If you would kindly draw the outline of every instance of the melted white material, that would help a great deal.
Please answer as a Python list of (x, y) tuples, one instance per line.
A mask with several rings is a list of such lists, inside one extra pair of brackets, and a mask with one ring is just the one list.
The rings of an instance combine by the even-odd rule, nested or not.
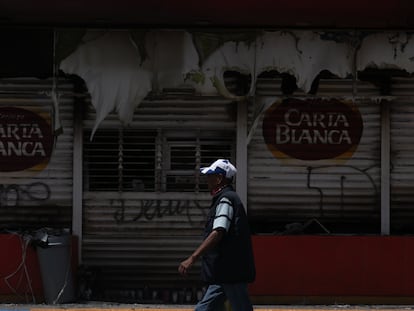
[(146, 68), (151, 71), (154, 77), (153, 82), (153, 89), (161, 91), (165, 88), (174, 88), (184, 86), (187, 73), (198, 69), (198, 54), (192, 42), (192, 38), (189, 33), (182, 31), (154, 31), (148, 33), (146, 37), (146, 50), (148, 54), (148, 58), (143, 65)]
[[(323, 40), (319, 33), (311, 31), (284, 31), (266, 32), (250, 44), (245, 43), (227, 42), (210, 55), (199, 69), (199, 58), (189, 32), (176, 31), (151, 31), (146, 34), (145, 47), (148, 55), (143, 63), (138, 52), (127, 31), (115, 31), (104, 33), (90, 31), (85, 35), (84, 40), (89, 40), (61, 63), (60, 67), (64, 72), (78, 75), (85, 81), (92, 98), (92, 103), (98, 113), (94, 130), (110, 112), (115, 111), (123, 122), (128, 123), (132, 120), (134, 110), (152, 89), (161, 91), (165, 88), (174, 88), (188, 85), (193, 87), (201, 94), (217, 94), (237, 100), (244, 98), (230, 93), (225, 87), (223, 75), (225, 71), (230, 70), (251, 75), (252, 83), (248, 96), (254, 94), (257, 77), (264, 71), (275, 70), (281, 73), (289, 73), (296, 77), (298, 87), (308, 92), (316, 76), (323, 70), (327, 70), (339, 77), (345, 77), (352, 73), (355, 50), (350, 44), (333, 41)], [(407, 34), (399, 33), (382, 33), (368, 36), (363, 39), (357, 55), (357, 69), (362, 70), (370, 66), (382, 68), (401, 68), (410, 72), (414, 72), (414, 45)]]
[[(232, 70), (251, 75), (252, 79), (252, 85), (248, 96), (253, 94), (257, 77), (264, 71), (276, 70), (281, 73), (289, 73), (296, 77), (298, 87), (308, 92), (316, 76), (323, 70), (327, 70), (340, 77), (345, 77), (352, 72), (353, 48), (344, 43), (322, 40), (318, 33), (309, 31), (295, 32), (278, 32), (268, 32), (257, 39), (255, 44), (247, 45), (243, 43), (228, 42), (212, 54), (206, 61), (202, 69), (209, 81), (215, 81), (215, 85), (207, 84), (200, 88), (201, 92), (211, 92), (214, 85), (219, 91), (225, 89), (223, 75), (226, 70)], [(222, 96), (227, 94), (221, 91)]]
[[(327, 70), (341, 78), (345, 77), (352, 72), (353, 50), (350, 46), (344, 43), (339, 43), (332, 41), (322, 40), (319, 33), (308, 31), (302, 31), (300, 32), (291, 32), (286, 34), (282, 32), (273, 34), (279, 42), (277, 51), (270, 51), (274, 55), (281, 56), (280, 64), (277, 68), (279, 72), (287, 72), (291, 73), (296, 77), (298, 87), (307, 92), (310, 90), (313, 81), (322, 70)], [(264, 45), (263, 54), (269, 53)], [(287, 40), (289, 42), (288, 49), (284, 49)], [(293, 41), (287, 37), (289, 36), (294, 37)], [(276, 40), (274, 38), (264, 41)]]
[(109, 32), (101, 36), (78, 47), (78, 49), (61, 63), (60, 67), (64, 72), (77, 75), (83, 78), (91, 95), (92, 103), (96, 110), (96, 119), (93, 131), (94, 132), (107, 115), (113, 111), (117, 112), (120, 120), (128, 124), (132, 119), (134, 110), (145, 97), (151, 89), (151, 73), (140, 66), (140, 57), (129, 37), (128, 32)]
[(414, 46), (412, 37), (406, 33), (377, 33), (365, 37), (358, 52), (357, 65), (358, 70), (363, 70), (368, 67), (376, 67), (382, 69), (400, 69), (405, 70), (410, 73), (414, 71)]

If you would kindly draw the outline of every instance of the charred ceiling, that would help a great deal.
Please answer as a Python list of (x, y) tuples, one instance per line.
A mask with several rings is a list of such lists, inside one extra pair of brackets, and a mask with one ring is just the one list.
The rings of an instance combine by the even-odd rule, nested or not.
[(303, 0), (292, 1), (278, 0), (247, 0), (243, 1), (233, 0), (222, 1), (218, 0), (203, 1), (183, 0), (178, 1), (160, 0), (145, 1), (123, 0), (109, 0), (105, 1), (95, 0), (41, 0), (37, 1), (15, 0), (8, 0), (0, 2), (0, 25), (8, 26), (15, 25), (21, 26), (84, 27), (134, 27), (187, 27), (245, 27), (334, 28), (405, 29), (414, 27), (414, 21), (411, 17), (414, 10), (414, 2), (409, 0), (371, 0), (363, 1), (353, 0), (343, 1), (315, 0), (311, 1)]

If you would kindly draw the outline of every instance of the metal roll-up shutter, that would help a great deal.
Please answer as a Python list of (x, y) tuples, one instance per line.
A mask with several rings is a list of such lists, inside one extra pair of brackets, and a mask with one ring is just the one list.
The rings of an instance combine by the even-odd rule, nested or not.
[[(0, 98), (1, 122), (0, 129), (1, 143), (0, 147), (3, 164), (10, 161), (12, 167), (9, 169), (2, 166), (0, 189), (0, 224), (3, 229), (18, 230), (28, 230), (44, 228), (71, 229), (72, 205), (72, 161), (73, 139), (73, 84), (65, 80), (57, 80), (57, 89), (58, 107), (52, 98), (52, 91), (53, 81), (49, 79), (29, 79), (1, 79), (0, 84)], [(50, 143), (51, 153), (46, 162), (34, 163), (26, 167), (26, 161), (31, 161), (30, 156), (34, 157), (45, 153), (45, 145)], [(55, 133), (54, 126), (60, 123), (61, 127)], [(46, 122), (45, 128), (40, 129), (39, 124)]]
[[(263, 120), (266, 110), (253, 106), (249, 114), (251, 137), (248, 147), (248, 210), (254, 232), (267, 234), (310, 233), (380, 233), (380, 205), (379, 198), (380, 176), (380, 118), (381, 106), (369, 97), (378, 94), (378, 90), (371, 84), (359, 81), (356, 85), (353, 80), (320, 79), (317, 94), (309, 95), (299, 91), (288, 96), (302, 99), (323, 98), (336, 98), (340, 101), (351, 98), (362, 117), (363, 127), (361, 139), (351, 157), (346, 156), (333, 159), (305, 160), (275, 154), (267, 147), (263, 134)], [(282, 78), (259, 79), (257, 88), (256, 101), (260, 103), (281, 100), (289, 97), (283, 95), (281, 91)]]
[(393, 78), (392, 83), (392, 93), (396, 98), (390, 106), (391, 146), (391, 179), (390, 183), (391, 187), (391, 234), (410, 234), (414, 233), (414, 228), (412, 220), (414, 213), (414, 195), (413, 191), (414, 187), (414, 107), (413, 103), (414, 89), (414, 78)]
[(95, 114), (90, 106), (84, 119), (84, 180), (82, 262), (97, 276), (93, 296), (97, 298), (138, 301), (175, 299), (177, 294), (186, 291), (187, 301), (195, 301), (196, 295), (201, 289), (198, 262), (187, 278), (182, 278), (177, 271), (179, 263), (192, 253), (201, 241), (205, 221), (211, 198), (196, 172), (195, 168), (208, 164), (219, 157), (235, 160), (236, 104), (229, 101), (212, 97), (167, 96), (143, 101), (135, 111), (133, 121), (126, 128), (112, 115), (105, 119), (91, 140), (91, 130), (94, 124)]

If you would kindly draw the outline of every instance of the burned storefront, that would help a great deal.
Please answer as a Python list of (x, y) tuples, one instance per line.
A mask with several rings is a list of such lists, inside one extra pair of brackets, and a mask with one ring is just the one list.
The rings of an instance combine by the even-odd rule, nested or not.
[(55, 27), (36, 31), (38, 38), (42, 38), (45, 63), (39, 69), (5, 70), (0, 81), (0, 221), (4, 239), (17, 235), (16, 245), (7, 247), (17, 250), (23, 242), (28, 270), (6, 271), (0, 290), (6, 300), (11, 297), (10, 286), (27, 297), (41, 300), (44, 290), (36, 263), (35, 249), (29, 247), (39, 230), (70, 232), (73, 238), (72, 267), (76, 273), (77, 299), (134, 302), (194, 303), (203, 291), (198, 265), (186, 279), (178, 275), (177, 266), (199, 243), (210, 199), (205, 182), (198, 169), (218, 158), (227, 158), (236, 164), (238, 171), (235, 186), (246, 207), (252, 229), (258, 276), (249, 291), (256, 302), (321, 301), (342, 297), (368, 299), (409, 299), (414, 292), (412, 284), (414, 273), (408, 262), (414, 257), (412, 190), (414, 183), (412, 158), (414, 110), (412, 106), (414, 91), (413, 65), (414, 43), (408, 30), (256, 27), (244, 29), (186, 27), (150, 28)]

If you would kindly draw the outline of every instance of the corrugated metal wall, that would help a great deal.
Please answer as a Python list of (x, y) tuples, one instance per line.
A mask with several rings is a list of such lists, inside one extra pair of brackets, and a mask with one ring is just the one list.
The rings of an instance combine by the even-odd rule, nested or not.
[[(254, 230), (258, 233), (286, 233), (293, 229), (304, 230), (301, 226), (312, 224), (304, 231), (319, 233), (359, 233), (379, 232), (380, 216), (379, 188), (380, 182), (380, 105), (374, 101), (369, 100), (370, 96), (380, 95), (375, 87), (367, 83), (360, 82), (356, 85), (350, 80), (320, 79), (317, 95), (291, 94), (300, 98), (331, 97), (343, 98), (355, 96), (355, 102), (363, 118), (364, 126), (361, 141), (351, 159), (344, 159), (307, 161), (290, 158), (277, 159), (267, 147), (264, 141), (262, 131), (263, 113), (257, 119), (257, 124), (253, 124), (256, 111), (260, 110), (259, 106), (252, 110), (249, 118), (253, 133), (248, 149), (248, 203), (249, 213)], [(259, 80), (256, 102), (261, 103), (265, 97), (284, 98), (279, 88), (283, 80), (276, 78)], [(291, 224), (300, 224), (293, 227), (287, 227)]]
[[(70, 82), (58, 80), (59, 112), (63, 133), (55, 137), (55, 143), (50, 160), (46, 167), (40, 171), (29, 169), (11, 172), (0, 172), (0, 225), (2, 229), (13, 230), (31, 230), (45, 227), (54, 228), (71, 228), (72, 204), (72, 160), (73, 138), (73, 86)], [(49, 79), (42, 80), (34, 79), (1, 79), (0, 84), (0, 107), (10, 107), (23, 108), (37, 112), (53, 120), (54, 105), (51, 95), (53, 81)]]
[(414, 215), (414, 112), (414, 78), (394, 78), (392, 81), (392, 90), (394, 95), (399, 97), (390, 105), (390, 110), (391, 120), (390, 124), (391, 128), (391, 219), (392, 233), (414, 233), (414, 225), (412, 220)]
[[(161, 289), (172, 289), (163, 295), (172, 295), (174, 291), (182, 296), (184, 287), (189, 294), (186, 299), (194, 300), (201, 285), (199, 279), (199, 262), (186, 279), (179, 276), (177, 268), (180, 262), (189, 256), (200, 243), (206, 215), (210, 204), (211, 196), (203, 189), (194, 187), (195, 161), (204, 161), (220, 154), (235, 159), (235, 104), (227, 100), (215, 98), (197, 98), (193, 96), (167, 96), (145, 100), (136, 110), (132, 124), (123, 130), (123, 134), (110, 134), (110, 129), (123, 128), (113, 115), (107, 118), (99, 128), (93, 140), (89, 141), (90, 130), (93, 126), (94, 114), (92, 109), (88, 110), (85, 116), (84, 127), (85, 178), (82, 254), (83, 263), (92, 270), (96, 277), (94, 296), (117, 299), (130, 300), (152, 300), (161, 299)], [(88, 174), (95, 174), (87, 164), (97, 160), (97, 153), (91, 152), (99, 140), (110, 142), (108, 137), (98, 135), (112, 135), (112, 139), (122, 146), (114, 158), (135, 154), (135, 164), (138, 171), (146, 176), (139, 179), (141, 188), (131, 189), (126, 183), (120, 191), (97, 191), (98, 184), (88, 186)], [(175, 148), (189, 151), (174, 159), (180, 163), (173, 163)], [(124, 171), (122, 178), (126, 178), (125, 161), (120, 165), (118, 160), (115, 170)], [(115, 161), (111, 154), (105, 160), (108, 166)], [(157, 180), (154, 186), (147, 182), (148, 177)], [(152, 148), (150, 137), (154, 131), (155, 136)], [(131, 138), (127, 146), (125, 142), (127, 136)], [(149, 152), (150, 157), (145, 158), (145, 152)], [(104, 156), (106, 150), (101, 150), (100, 154)], [(173, 186), (178, 182), (182, 182), (178, 187)], [(145, 170), (145, 162), (150, 173)], [(202, 166), (208, 163), (197, 163)]]
[[(320, 79), (317, 94), (311, 95), (298, 91), (291, 95), (300, 98), (337, 98), (341, 100), (353, 100), (363, 119), (363, 130), (360, 142), (352, 157), (313, 161), (275, 158), (265, 144), (262, 133), (263, 103), (285, 98), (281, 91), (282, 77), (259, 78), (256, 96), (249, 107), (249, 129), (251, 134), (248, 147), (248, 213), (255, 233), (293, 233), (297, 230), (309, 233), (354, 234), (380, 233), (381, 123), (382, 105), (379, 100), (381, 90), (372, 83), (342, 79)], [(160, 186), (148, 189), (144, 179), (144, 188), (132, 189), (125, 183), (117, 192), (113, 185), (120, 185), (117, 180), (107, 182), (107, 176), (101, 176), (101, 186), (88, 184), (92, 179), (86, 174), (96, 174), (86, 166), (101, 152), (92, 153), (89, 137), (94, 121), (94, 111), (89, 107), (84, 116), (85, 142), (83, 241), (83, 263), (95, 271), (95, 296), (119, 299), (120, 292), (125, 294), (124, 300), (151, 299), (157, 294), (159, 300), (162, 289), (171, 288), (182, 293), (184, 287), (194, 296), (199, 289), (199, 265), (187, 279), (180, 279), (177, 273), (177, 264), (192, 252), (198, 244), (210, 198), (208, 194), (192, 189), (172, 191), (168, 185), (168, 178), (159, 177)], [(197, 137), (221, 144), (218, 149), (224, 149), (228, 141), (234, 141), (236, 105), (226, 100), (188, 96), (166, 95), (144, 101), (135, 113), (133, 123), (124, 130), (123, 134), (107, 132), (103, 130), (124, 128), (112, 115), (100, 126), (93, 141), (124, 143), (127, 135), (131, 135), (136, 142), (127, 146), (141, 152), (149, 150), (142, 141), (154, 131), (165, 138), (154, 143), (155, 160), (149, 165), (155, 165), (166, 151), (173, 152), (171, 139), (180, 146), (194, 143), (176, 137)], [(391, 228), (397, 233), (410, 225), (409, 217), (413, 215), (411, 189), (414, 185), (411, 160), (412, 114), (411, 101), (412, 79), (394, 78), (389, 98), (381, 97), (391, 108)], [(123, 147), (109, 157), (125, 156), (128, 151)], [(163, 168), (166, 174), (181, 175), (183, 171)], [(106, 191), (97, 191), (91, 188), (107, 186)], [(139, 158), (136, 163), (151, 160)], [(114, 170), (125, 169), (118, 164)]]

